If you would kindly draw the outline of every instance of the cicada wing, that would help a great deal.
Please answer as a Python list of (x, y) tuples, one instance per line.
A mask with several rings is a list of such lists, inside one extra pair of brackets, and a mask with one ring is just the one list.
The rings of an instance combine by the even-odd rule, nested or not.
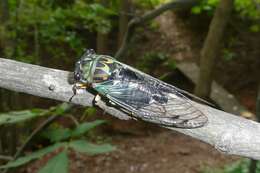
[(168, 97), (168, 102), (165, 104), (160, 104), (155, 102), (150, 104), (147, 106), (141, 108), (135, 113), (138, 114), (146, 119), (146, 121), (151, 121), (155, 123), (159, 124), (163, 126), (177, 127), (180, 128), (195, 128), (204, 126), (207, 122), (208, 120), (206, 116), (195, 106), (188, 100), (186, 98), (180, 97), (177, 95), (171, 93), (167, 95)]
[(108, 98), (113, 102), (125, 110), (133, 116), (139, 119), (153, 123), (163, 126), (171, 127), (186, 128), (196, 128), (204, 126), (207, 122), (208, 120), (206, 116), (198, 109), (186, 100), (179, 97), (177, 97), (171, 94), (168, 101), (166, 105), (162, 104), (156, 103), (155, 102), (143, 107), (137, 108), (128, 104), (123, 101), (116, 98), (109, 94), (108, 93)]
[[(145, 104), (142, 95), (143, 91), (139, 90), (139, 87), (127, 87), (119, 83), (118, 85), (111, 85), (106, 87), (107, 90), (106, 97), (115, 104), (117, 105), (124, 111), (131, 114), (133, 117), (157, 124), (162, 126), (184, 128), (196, 128), (205, 125), (207, 121), (207, 117), (198, 109), (194, 106), (190, 100), (183, 96), (179, 94), (181, 93), (176, 94), (172, 93), (164, 93), (167, 98), (167, 103), (162, 104), (158, 102), (154, 101), (149, 103), (150, 104)], [(133, 86), (139, 86), (145, 84), (145, 81), (141, 82)]]
[(150, 81), (159, 83), (164, 87), (172, 91), (173, 92), (175, 92), (179, 94), (179, 95), (183, 95), (183, 97), (189, 96), (190, 97), (202, 103), (206, 104), (210, 106), (216, 107), (217, 106), (213, 104), (190, 93), (186, 91), (171, 85), (156, 78), (141, 71), (130, 66), (115, 60), (116, 62), (122, 66), (124, 66), (124, 67), (129, 69), (142, 76), (148, 81)]

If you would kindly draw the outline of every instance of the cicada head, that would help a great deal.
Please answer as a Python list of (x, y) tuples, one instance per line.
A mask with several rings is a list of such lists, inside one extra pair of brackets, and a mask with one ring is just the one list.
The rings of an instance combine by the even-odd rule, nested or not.
[(76, 65), (74, 73), (74, 79), (78, 82), (80, 82), (85, 84), (98, 83), (103, 82), (109, 79), (111, 75), (112, 72), (114, 71), (115, 67), (114, 59), (111, 57), (103, 55), (96, 55), (94, 51), (95, 50), (87, 50), (81, 57), (79, 61), (75, 63), (77, 64)]
[(76, 62), (75, 67), (74, 74), (74, 78), (76, 82), (79, 82), (87, 84), (92, 82), (92, 75), (91, 75), (93, 71), (93, 65), (96, 57), (95, 57), (96, 55), (94, 51), (95, 50), (89, 49), (87, 50), (86, 50), (79, 60)]

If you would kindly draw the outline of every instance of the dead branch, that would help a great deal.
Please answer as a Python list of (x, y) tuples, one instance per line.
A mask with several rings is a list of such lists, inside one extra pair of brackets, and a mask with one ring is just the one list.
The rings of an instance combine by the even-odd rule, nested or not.
[(124, 55), (126, 51), (131, 38), (134, 33), (135, 28), (140, 25), (145, 24), (146, 22), (151, 20), (155, 18), (168, 10), (176, 9), (180, 8), (184, 9), (185, 8), (189, 8), (198, 2), (198, 0), (174, 0), (174, 1), (167, 3), (151, 11), (150, 11), (139, 17), (136, 17), (130, 20), (128, 24), (127, 29), (124, 36), (123, 41), (118, 51), (117, 52), (116, 51), (115, 58), (119, 59), (118, 58), (122, 57), (123, 53)]
[[(205, 142), (212, 145), (218, 150), (224, 153), (242, 156), (256, 159), (260, 159), (260, 124), (256, 122), (239, 117), (210, 107), (205, 105), (194, 103), (208, 118), (209, 121), (207, 125), (201, 128), (193, 129), (184, 129), (168, 128), (174, 130)], [(70, 98), (73, 94), (72, 87), (68, 82), (69, 72), (60, 70), (43, 67), (0, 58), (0, 87), (19, 92), (30, 94), (41, 97), (48, 98), (65, 102), (68, 102)], [(85, 106), (93, 106), (92, 104), (94, 96), (90, 93), (85, 91), (77, 94), (72, 100), (72, 103)], [(99, 101), (97, 105), (111, 115), (121, 119), (131, 119), (128, 115), (112, 107), (107, 106), (104, 102)]]

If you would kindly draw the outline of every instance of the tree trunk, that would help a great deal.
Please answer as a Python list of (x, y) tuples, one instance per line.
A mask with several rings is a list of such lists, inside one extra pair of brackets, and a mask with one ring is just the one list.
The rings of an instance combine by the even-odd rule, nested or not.
[[(256, 118), (259, 123), (260, 119), (260, 82), (259, 80), (258, 87), (257, 95), (256, 106)], [(252, 158), (250, 164), (249, 169), (249, 173), (256, 173), (257, 171), (257, 160), (253, 159)]]
[(34, 54), (36, 61), (35, 61), (37, 64), (41, 64), (40, 55), (40, 37), (39, 33), (38, 18), (38, 7), (35, 5), (34, 4), (33, 13), (35, 18), (34, 19)]
[(104, 54), (108, 53), (108, 34), (103, 34), (105, 33), (98, 32), (97, 35), (97, 52), (100, 54)]
[[(9, 5), (8, 0), (1, 0), (0, 5), (0, 21), (2, 25), (2, 29), (0, 35), (1, 36), (0, 41), (0, 48), (2, 49), (2, 53), (6, 56), (13, 57), (15, 50), (17, 46), (17, 41), (15, 41), (8, 37), (6, 33), (7, 31), (6, 25), (9, 19)], [(3, 126), (0, 128), (1, 134), (0, 139), (1, 153), (10, 155), (14, 153), (16, 149), (16, 145), (18, 140), (18, 136), (17, 132), (18, 132), (16, 125), (6, 125), (8, 126)], [(0, 89), (0, 94), (1, 94), (0, 98), (1, 100), (0, 110), (6, 112), (4, 111), (8, 111), (11, 109), (19, 109), (21, 104), (21, 102), (19, 102), (19, 93), (17, 92), (12, 92), (5, 90)], [(20, 0), (17, 0), (16, 15), (18, 20), (18, 15), (17, 10), (18, 12), (19, 5)], [(17, 31), (15, 31), (16, 35), (17, 38)]]
[(216, 10), (209, 28), (209, 31), (201, 52), (200, 67), (200, 74), (198, 84), (195, 89), (195, 94), (200, 97), (205, 98), (209, 98), (209, 97), (211, 90), (211, 86), (213, 78), (213, 75), (215, 60), (218, 54), (221, 45), (221, 41), (224, 33), (224, 29), (225, 29), (231, 14), (233, 4), (233, 0), (221, 0)]
[[(256, 119), (259, 123), (260, 121), (260, 81), (258, 78), (258, 89), (257, 93), (256, 106)], [(257, 171), (257, 169), (258, 161), (254, 159), (251, 159), (251, 160), (249, 168), (249, 173), (256, 173)], [(260, 42), (260, 36), (259, 32), (256, 36), (257, 39), (258, 37), (258, 42), (257, 40), (255, 50), (257, 50), (256, 52), (256, 56), (259, 56), (260, 54), (260, 52), (257, 46), (259, 46)], [(257, 62), (256, 66), (259, 67), (260, 65), (260, 61), (257, 61)], [(260, 7), (258, 6), (257, 7), (259, 11), (260, 9)], [(258, 23), (260, 24), (260, 20)]]
[(122, 44), (125, 32), (126, 32), (129, 19), (128, 15), (130, 12), (130, 0), (122, 0), (121, 3), (120, 10), (119, 21), (119, 25), (118, 42), (118, 48), (120, 48), (121, 44)]
[[(0, 23), (2, 27), (1, 29), (0, 27), (0, 49), (1, 55), (5, 55), (5, 49), (9, 44), (8, 38), (6, 38), (6, 29), (5, 25), (9, 18), (9, 7), (8, 0), (1, 0), (0, 3)], [(8, 104), (7, 106), (8, 99), (5, 97), (8, 96), (7, 91), (8, 90), (0, 89), (0, 90), (0, 111), (6, 111)]]
[(1, 23), (6, 23), (4, 22), (8, 21), (9, 17), (9, 7), (8, 0), (1, 0), (0, 3), (0, 8), (1, 12), (0, 15), (0, 19)]
[[(98, 53), (100, 54), (104, 54), (108, 53), (108, 33), (106, 33), (98, 32), (97, 35), (97, 43), (96, 48)], [(107, 6), (108, 2), (109, 1), (104, 0), (100, 0), (100, 2), (103, 6)]]
[(0, 3), (0, 23), (2, 27), (1, 29), (0, 27), (0, 51), (4, 52), (4, 48), (6, 44), (5, 31), (5, 27), (7, 20), (8, 22), (9, 16), (9, 9), (8, 0), (1, 0)]

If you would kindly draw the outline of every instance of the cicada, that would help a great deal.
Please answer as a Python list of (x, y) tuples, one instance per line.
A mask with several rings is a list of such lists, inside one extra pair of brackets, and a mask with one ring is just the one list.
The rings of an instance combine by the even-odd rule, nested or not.
[(201, 110), (195, 106), (193, 102), (185, 94), (186, 92), (151, 76), (140, 71), (132, 67), (118, 61), (112, 57), (105, 55), (98, 55), (92, 50), (87, 50), (76, 63), (74, 74), (75, 83), (73, 87), (74, 95), (79, 88), (91, 88), (102, 98), (109, 101), (111, 105), (125, 112), (134, 118), (157, 124), (161, 126), (183, 128), (196, 128), (204, 126), (208, 120)]

